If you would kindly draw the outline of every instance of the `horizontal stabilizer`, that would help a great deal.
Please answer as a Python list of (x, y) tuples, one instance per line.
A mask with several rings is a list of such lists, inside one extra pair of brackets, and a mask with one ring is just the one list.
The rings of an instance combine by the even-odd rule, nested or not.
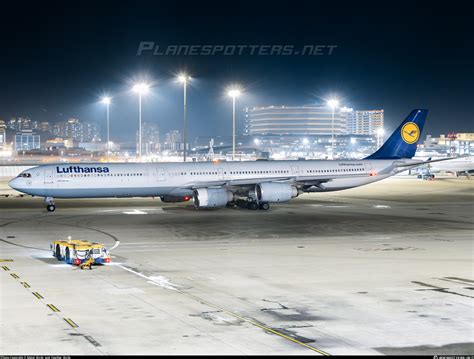
[(394, 164), (395, 167), (411, 167), (418, 166), (431, 163), (445, 161), (454, 159), (457, 157), (451, 157), (449, 158), (445, 158), (432, 160), (428, 159), (427, 161), (415, 162), (408, 163)]

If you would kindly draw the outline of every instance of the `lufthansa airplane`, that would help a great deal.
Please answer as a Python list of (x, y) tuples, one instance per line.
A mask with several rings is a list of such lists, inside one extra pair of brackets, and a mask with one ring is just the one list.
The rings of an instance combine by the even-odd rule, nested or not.
[(435, 161), (420, 161), (412, 160), (421, 134), (428, 110), (417, 109), (412, 111), (380, 149), (370, 156), (360, 160), (330, 160), (223, 162), (159, 163), (100, 163), (43, 165), (26, 170), (9, 182), (10, 187), (26, 194), (44, 197), (48, 211), (55, 211), (54, 198), (143, 197), (160, 197), (163, 202), (181, 202), (193, 199), (195, 208), (207, 208), (224, 207), (229, 204), (238, 204), (253, 210), (259, 209), (269, 210), (269, 203), (285, 202), (304, 193), (313, 192), (336, 191), (361, 186), (384, 179), (417, 166)]

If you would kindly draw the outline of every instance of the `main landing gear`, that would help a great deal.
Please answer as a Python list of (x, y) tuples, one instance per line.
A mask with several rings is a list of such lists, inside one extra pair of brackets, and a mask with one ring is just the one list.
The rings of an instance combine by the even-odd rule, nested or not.
[(234, 206), (242, 208), (246, 208), (250, 210), (259, 210), (257, 209), (264, 210), (269, 210), (270, 206), (268, 202), (258, 202), (252, 199), (245, 200), (243, 199), (237, 199), (236, 201), (229, 203), (228, 207), (234, 207)]
[(250, 210), (258, 210), (258, 209), (267, 211), (270, 207), (269, 203), (267, 202), (261, 202), (259, 203), (255, 201), (250, 201), (247, 208)]
[(259, 208), (262, 210), (269, 210), (270, 206), (269, 203), (265, 202), (261, 202), (263, 203), (260, 203)]
[(51, 197), (47, 197), (46, 196), (45, 201), (47, 205), (46, 208), (48, 212), (54, 212), (56, 208), (54, 202), (53, 198)]

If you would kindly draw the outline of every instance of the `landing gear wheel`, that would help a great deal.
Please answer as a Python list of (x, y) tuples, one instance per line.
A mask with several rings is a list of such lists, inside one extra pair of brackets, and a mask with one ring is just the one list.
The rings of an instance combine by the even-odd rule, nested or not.
[(265, 210), (265, 211), (269, 209), (270, 207), (269, 203), (265, 202), (262, 202), (259, 207), (261, 210)]
[(46, 206), (48, 212), (54, 212), (55, 210), (55, 205), (53, 204), (48, 204), (47, 207)]
[(260, 207), (259, 206), (257, 202), (250, 202), (248, 205), (248, 209), (251, 210), (256, 210)]

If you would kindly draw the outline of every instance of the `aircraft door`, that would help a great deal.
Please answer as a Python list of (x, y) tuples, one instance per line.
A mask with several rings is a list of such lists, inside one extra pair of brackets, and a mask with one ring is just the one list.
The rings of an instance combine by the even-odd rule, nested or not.
[(218, 168), (218, 179), (220, 180), (224, 180), (224, 172), (222, 168)]
[(297, 175), (299, 174), (299, 170), (298, 166), (291, 166), (292, 175)]
[(164, 168), (158, 168), (157, 171), (157, 181), (161, 182), (166, 180), (166, 173)]
[(51, 169), (45, 169), (44, 174), (44, 183), (47, 184), (53, 183), (53, 170)]
[(365, 172), (367, 173), (371, 173), (373, 170), (372, 162), (370, 161), (364, 161)]

